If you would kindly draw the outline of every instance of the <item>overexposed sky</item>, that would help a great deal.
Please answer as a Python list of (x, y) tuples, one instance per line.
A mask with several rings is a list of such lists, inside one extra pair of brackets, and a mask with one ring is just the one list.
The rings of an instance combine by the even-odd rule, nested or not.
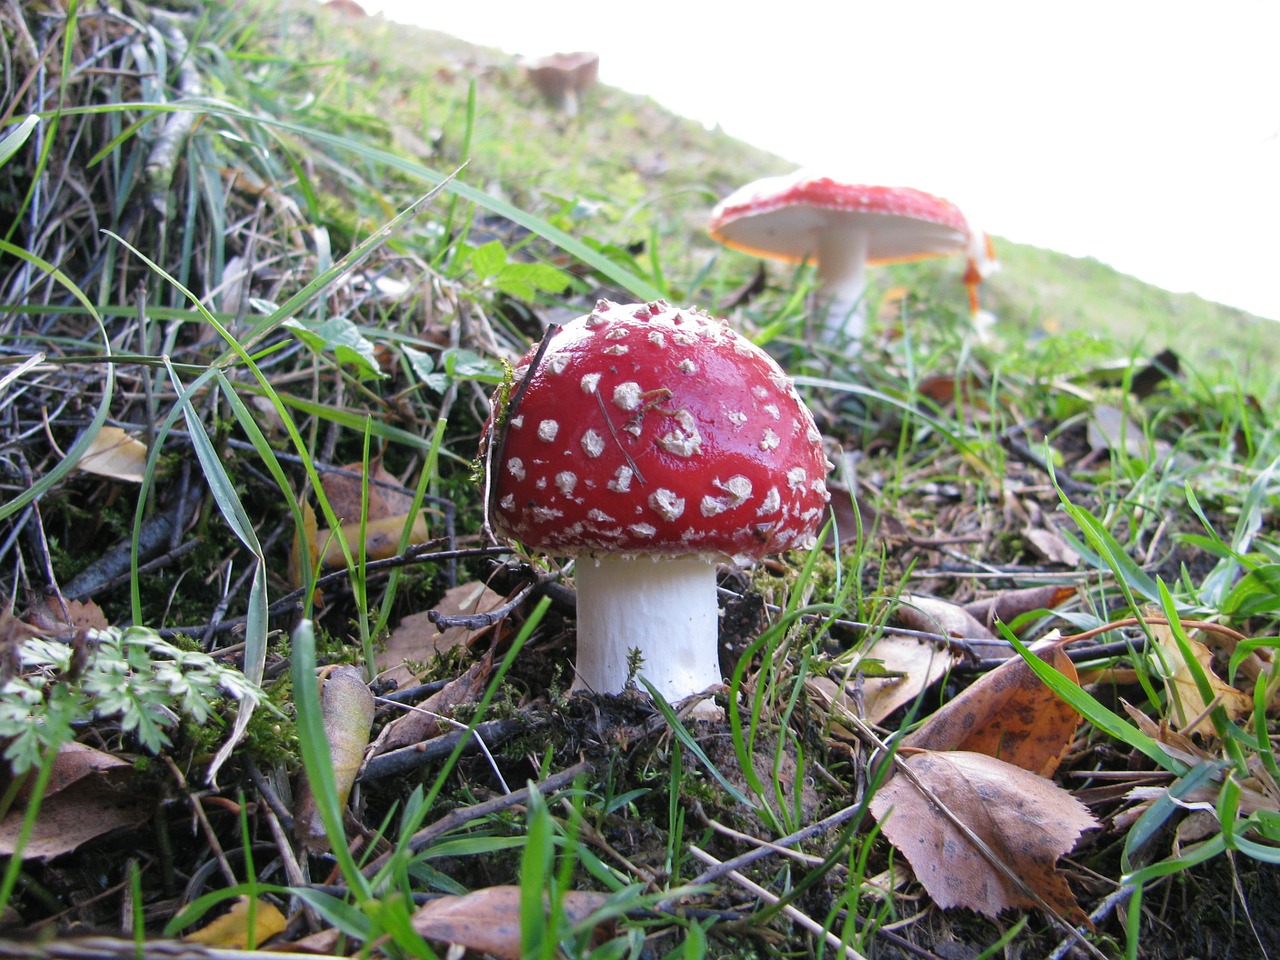
[(480, 0), (430, 4), (415, 0), (367, 0), (368, 10), (522, 56), (587, 49), (601, 53), (601, 82), (652, 97), (668, 108), (806, 166), (864, 182), (912, 186), (950, 198), (976, 223), (998, 236), (1104, 262), (1169, 290), (1188, 291), (1280, 320), (1280, 2), (1097, 0), (807, 2), (784, 0), (761, 4), (658, 0), (634, 3)]

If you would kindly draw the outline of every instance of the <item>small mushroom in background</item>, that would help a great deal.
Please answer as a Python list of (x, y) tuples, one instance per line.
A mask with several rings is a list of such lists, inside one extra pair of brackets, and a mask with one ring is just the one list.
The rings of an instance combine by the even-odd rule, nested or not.
[(525, 63), (525, 72), (529, 79), (551, 106), (570, 117), (577, 116), (581, 97), (585, 92), (595, 86), (598, 78), (599, 54), (587, 52), (558, 53)]
[(322, 5), (330, 12), (349, 17), (367, 17), (367, 11), (355, 0), (328, 0)]
[[(553, 331), (535, 368), (533, 350), (516, 367), (511, 411), (494, 410), (481, 445), (488, 462), (492, 523), (496, 532), (553, 554), (576, 557), (577, 652), (573, 689), (612, 694), (622, 693), (635, 671), (672, 703), (723, 682), (719, 660), (716, 563), (727, 558), (742, 563), (813, 544), (829, 498), (824, 478), (830, 467), (812, 417), (789, 378), (766, 352), (706, 312), (676, 309), (664, 302), (621, 305), (602, 300), (592, 312)], [(714, 701), (703, 701), (694, 713), (718, 716)]]
[(822, 316), (822, 337), (831, 344), (859, 340), (865, 331), (865, 265), (892, 263), (952, 254), (967, 245), (971, 231), (956, 204), (916, 189), (847, 183), (802, 170), (786, 176), (764, 178), (738, 189), (714, 207), (708, 228), (712, 237), (725, 245), (751, 254), (798, 263), (808, 260), (816, 263), (819, 282), (818, 308)]

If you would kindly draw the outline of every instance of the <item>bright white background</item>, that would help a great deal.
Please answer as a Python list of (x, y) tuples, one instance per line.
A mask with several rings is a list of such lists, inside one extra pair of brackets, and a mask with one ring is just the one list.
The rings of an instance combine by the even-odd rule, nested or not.
[(800, 0), (722, 4), (666, 0), (536, 2), (532, 0), (367, 0), (367, 10), (524, 56), (586, 49), (601, 53), (601, 82), (650, 96), (670, 109), (801, 164), (871, 182), (912, 186), (950, 198), (989, 233), (1079, 256), (1091, 256), (1166, 289), (1188, 291), (1280, 320), (1280, 2), (1083, 0), (939, 2), (935, 0), (817, 3)]

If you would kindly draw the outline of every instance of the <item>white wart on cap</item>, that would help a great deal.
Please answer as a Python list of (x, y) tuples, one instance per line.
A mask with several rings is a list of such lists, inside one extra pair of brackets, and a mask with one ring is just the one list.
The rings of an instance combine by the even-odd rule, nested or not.
[(719, 682), (714, 563), (726, 557), (742, 562), (812, 544), (829, 497), (824, 480), (829, 466), (812, 417), (788, 377), (768, 354), (718, 320), (700, 311), (675, 309), (664, 302), (620, 305), (601, 300), (594, 311), (556, 330), (536, 369), (531, 369), (533, 351), (515, 368), (516, 381), (530, 380), (507, 424), (501, 462), (492, 464), (492, 525), (500, 533), (549, 552), (580, 557), (576, 572), (579, 603), (577, 686), (614, 694), (627, 684), (627, 653), (637, 648), (645, 661), (641, 673), (669, 700), (682, 699)]

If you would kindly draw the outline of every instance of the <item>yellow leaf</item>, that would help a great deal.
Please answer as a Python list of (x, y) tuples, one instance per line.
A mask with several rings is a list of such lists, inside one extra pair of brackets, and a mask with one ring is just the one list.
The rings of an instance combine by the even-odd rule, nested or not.
[[(1162, 624), (1152, 624), (1150, 629), (1159, 649), (1165, 673), (1165, 683), (1174, 717), (1179, 727), (1184, 727), (1206, 712), (1207, 704), (1200, 691), (1170, 627)], [(1187, 638), (1194, 658), (1208, 678), (1213, 700), (1219, 702), (1233, 721), (1250, 714), (1254, 708), (1252, 698), (1226, 683), (1215, 674), (1212, 667), (1212, 653), (1206, 645), (1193, 638)], [(1210, 717), (1205, 716), (1189, 730), (1181, 730), (1186, 734), (1214, 735), (1215, 731)]]
[[(406, 525), (407, 515), (403, 514), (369, 521), (365, 525), (365, 548), (367, 560), (387, 559), (396, 555), (401, 533)], [(330, 568), (344, 566), (345, 560), (338, 538), (328, 529), (318, 531), (317, 539), (324, 547), (323, 566)], [(414, 519), (408, 545), (421, 544), (430, 538), (425, 516), (420, 512)], [(337, 532), (339, 536), (345, 537), (353, 556), (357, 553), (359, 523), (354, 521), (342, 525)]]
[(286, 919), (276, 907), (267, 901), (259, 899), (253, 911), (253, 937), (250, 936), (250, 900), (242, 896), (234, 903), (229, 911), (221, 915), (203, 927), (185, 936), (185, 940), (226, 949), (248, 949), (251, 944), (255, 946), (283, 931), (286, 926)]
[(139, 483), (144, 479), (147, 456), (147, 448), (143, 443), (131, 437), (122, 428), (104, 425), (95, 436), (78, 465), (81, 470), (114, 479)]

